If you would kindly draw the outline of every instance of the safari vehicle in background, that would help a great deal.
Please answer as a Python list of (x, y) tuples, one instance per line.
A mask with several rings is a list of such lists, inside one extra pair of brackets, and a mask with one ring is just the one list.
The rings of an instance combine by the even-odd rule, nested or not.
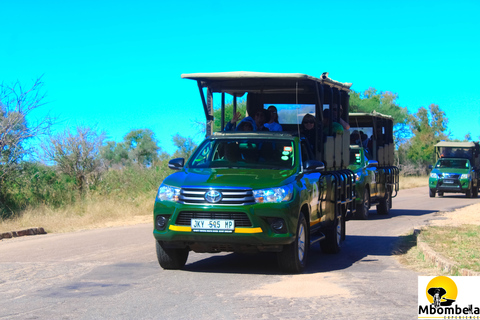
[[(347, 215), (354, 212), (355, 189), (353, 172), (347, 168), (349, 163), (349, 134), (333, 135), (331, 127), (323, 132), (319, 129), (314, 141), (308, 141), (301, 133), (299, 122), (307, 112), (316, 117), (316, 129), (321, 127), (324, 108), (336, 109), (342, 106), (345, 111), (344, 120), (348, 121), (349, 88), (351, 84), (334, 81), (325, 74), (318, 78), (302, 74), (285, 74), (246, 72), (182, 74), (182, 78), (197, 81), (206, 117), (206, 138), (188, 160), (182, 158), (170, 160), (169, 167), (179, 171), (165, 178), (158, 191), (154, 207), (154, 234), (159, 265), (166, 269), (178, 269), (185, 265), (189, 251), (200, 252), (239, 252), (243, 253), (276, 252), (279, 266), (282, 271), (290, 273), (302, 272), (306, 264), (310, 245), (319, 242), (323, 252), (338, 253), (344, 240)], [(247, 113), (251, 115), (271, 105), (277, 106), (282, 132), (234, 131), (224, 132), (227, 94), (231, 99), (235, 115), (238, 98), (246, 99)], [(221, 127), (219, 132), (214, 132), (213, 98), (218, 99), (221, 106)]]
[(480, 177), (479, 173), (480, 167), (480, 151), (479, 142), (453, 142), (441, 141), (435, 145), (435, 150), (436, 162), (435, 166), (428, 166), (432, 169), (429, 179), (429, 196), (434, 198), (437, 192), (439, 196), (443, 196), (445, 192), (454, 193), (464, 193), (468, 198), (473, 197), (478, 197), (478, 190), (480, 183)]
[(394, 164), (393, 117), (374, 112), (372, 113), (349, 113), (351, 143), (350, 148), (350, 164), (349, 168), (355, 173), (356, 187), (356, 210), (355, 217), (359, 219), (368, 219), (370, 207), (376, 205), (377, 214), (388, 214), (392, 206), (392, 198), (396, 196), (399, 188), (399, 170)]

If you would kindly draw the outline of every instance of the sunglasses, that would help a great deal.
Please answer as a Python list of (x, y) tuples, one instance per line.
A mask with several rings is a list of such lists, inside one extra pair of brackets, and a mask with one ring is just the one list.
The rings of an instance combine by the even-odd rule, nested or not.
[(304, 124), (313, 124), (316, 122), (312, 121), (305, 121)]

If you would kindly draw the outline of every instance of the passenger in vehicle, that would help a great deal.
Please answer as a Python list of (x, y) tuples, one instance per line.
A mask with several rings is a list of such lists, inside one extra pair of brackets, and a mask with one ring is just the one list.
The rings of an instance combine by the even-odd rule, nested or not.
[(257, 129), (257, 131), (271, 131), (265, 125), (268, 120), (269, 122), (270, 117), (270, 113), (266, 110), (265, 109), (261, 109), (256, 112), (254, 118)]
[(333, 109), (332, 114), (334, 121), (337, 119), (338, 119), (338, 123), (342, 126), (344, 130), (348, 130), (350, 129), (350, 125), (342, 118), (341, 117), (343, 113), (343, 109), (341, 105), (340, 106), (339, 113), (339, 117), (337, 117), (337, 115), (336, 108)]
[[(269, 114), (267, 110), (261, 109), (256, 112), (253, 118), (248, 116), (241, 120), (235, 131), (269, 131), (269, 129), (265, 127), (265, 120)], [(227, 124), (225, 127), (224, 131), (232, 131), (234, 124), (241, 118), (241, 113), (237, 112)], [(251, 130), (245, 130), (243, 123), (248, 122), (251, 124), (252, 128)], [(248, 129), (250, 127), (247, 125)]]
[[(236, 131), (240, 131), (243, 126), (242, 122), (248, 122), (252, 126), (252, 130), (250, 131), (256, 131), (257, 128), (254, 119), (251, 117), (246, 117), (240, 121), (239, 125), (234, 129), (234, 126), (238, 121), (241, 117), (241, 113), (240, 112), (236, 112), (233, 116), (231, 120), (227, 123), (224, 129), (224, 131), (231, 131), (235, 130)], [(248, 131), (246, 130), (241, 130), (244, 131)]]
[(316, 138), (317, 134), (317, 131), (315, 127), (315, 117), (312, 115), (307, 113), (303, 118), (302, 120), (301, 127), (301, 132), (307, 139), (310, 146), (313, 151), (314, 149), (314, 142)]
[(265, 122), (265, 127), (266, 127), (271, 131), (283, 131), (283, 129), (281, 125), (279, 123), (277, 109), (274, 105), (270, 105), (267, 110), (270, 114), (270, 119), (266, 124)]
[[(325, 109), (323, 112), (323, 131), (324, 137), (328, 136), (329, 134), (329, 129), (330, 123), (331, 113), (330, 109)], [(335, 135), (340, 134), (338, 135), (343, 134), (344, 131), (344, 127), (337, 122), (336, 121), (332, 121), (332, 133)]]
[(240, 131), (254, 131), (253, 127), (253, 123), (249, 121), (242, 121), (239, 125), (237, 130)]

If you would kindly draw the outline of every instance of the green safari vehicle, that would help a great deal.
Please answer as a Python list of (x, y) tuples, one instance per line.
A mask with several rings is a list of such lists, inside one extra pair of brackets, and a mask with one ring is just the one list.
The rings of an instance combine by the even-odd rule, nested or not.
[[(325, 73), (319, 78), (298, 74), (283, 74), (244, 72), (182, 74), (183, 78), (197, 80), (206, 116), (207, 137), (198, 147), (189, 159), (178, 158), (170, 160), (169, 167), (177, 171), (165, 178), (159, 187), (154, 206), (154, 232), (157, 256), (160, 266), (165, 269), (179, 269), (184, 267), (190, 251), (201, 253), (231, 252), (250, 253), (272, 252), (276, 254), (279, 267), (285, 273), (301, 273), (305, 268), (310, 246), (318, 242), (325, 253), (338, 253), (345, 238), (346, 217), (354, 202), (354, 183), (353, 172), (347, 169), (349, 136), (334, 137), (320, 131), (313, 141), (309, 141), (300, 131), (298, 120), (307, 112), (317, 117), (320, 125), (324, 105), (336, 108), (341, 104), (348, 112), (348, 93), (350, 85), (331, 80)], [(233, 115), (236, 111), (237, 98), (244, 97), (248, 114), (253, 115), (273, 104), (283, 112), (280, 117), (283, 131), (225, 131), (225, 95), (233, 96)], [(214, 130), (213, 97), (221, 97), (221, 126), (219, 132)]]

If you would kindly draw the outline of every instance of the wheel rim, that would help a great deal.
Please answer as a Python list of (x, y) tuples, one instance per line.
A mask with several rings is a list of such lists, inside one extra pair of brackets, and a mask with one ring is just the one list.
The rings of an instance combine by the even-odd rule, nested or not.
[(369, 191), (365, 190), (364, 195), (363, 208), (364, 206), (364, 214), (366, 215), (368, 214), (369, 206), (369, 199), (368, 192)]
[(303, 262), (304, 257), (305, 253), (305, 242), (306, 238), (304, 225), (302, 223), (299, 228), (298, 234), (298, 238), (297, 242), (298, 246), (298, 257), (300, 262)]
[(337, 218), (336, 235), (337, 246), (338, 245), (340, 245), (342, 236), (342, 227), (341, 218)]

